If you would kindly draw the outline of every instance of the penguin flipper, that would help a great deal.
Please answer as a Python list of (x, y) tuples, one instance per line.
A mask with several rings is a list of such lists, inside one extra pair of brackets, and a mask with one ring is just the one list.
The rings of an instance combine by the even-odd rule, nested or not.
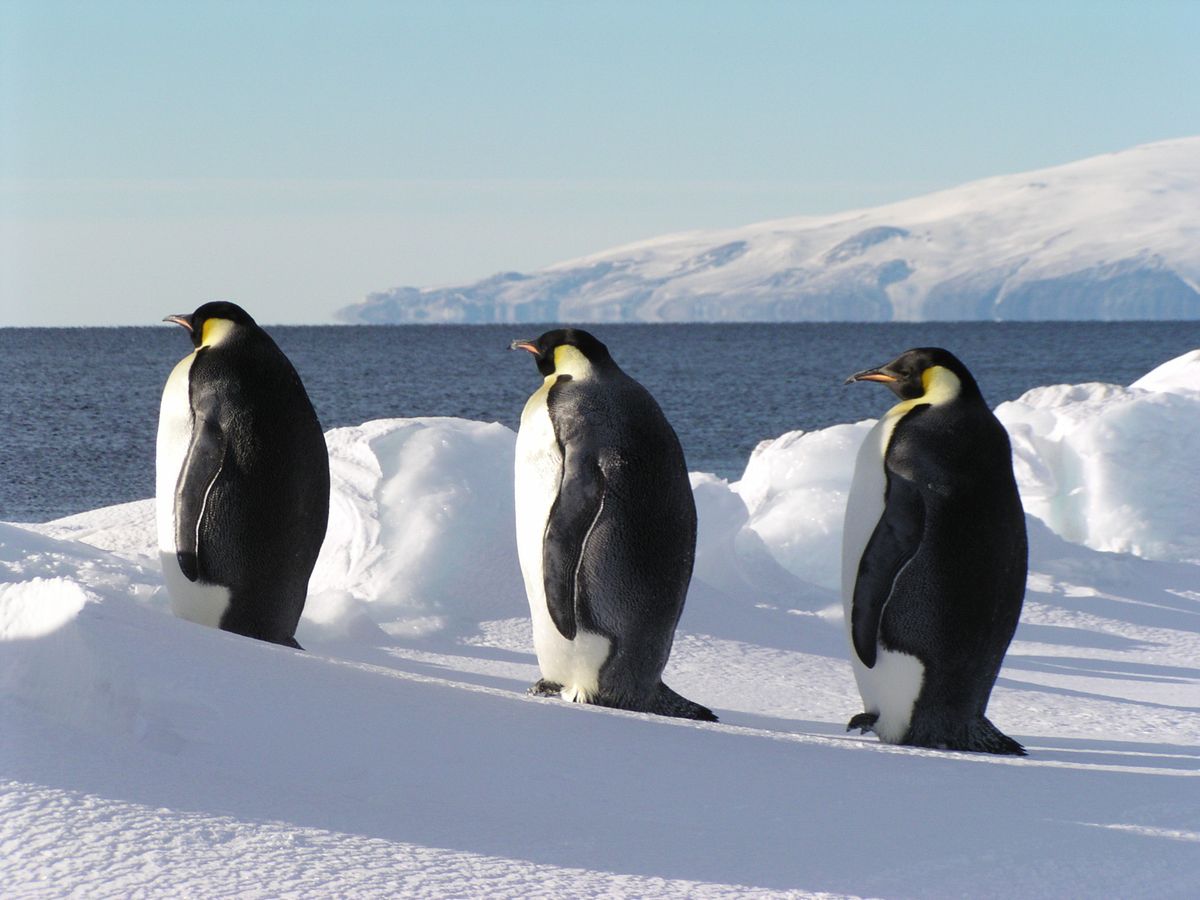
[(569, 445), (564, 450), (563, 471), (559, 491), (549, 515), (543, 542), (543, 576), (548, 610), (557, 630), (568, 640), (574, 640), (577, 632), (577, 574), (586, 539), (601, 510), (604, 490), (604, 477), (595, 455), (572, 449)]
[(215, 417), (197, 412), (191, 440), (177, 486), (175, 501), (175, 542), (177, 559), (183, 574), (190, 581), (195, 582), (199, 578), (200, 525), (212, 485), (221, 471), (227, 448), (227, 441)]
[(917, 552), (924, 528), (924, 501), (914, 483), (889, 471), (885, 509), (861, 557), (852, 601), (851, 630), (855, 651), (864, 665), (872, 669), (876, 661), (878, 635), (884, 609), (889, 598), (896, 578), (905, 565)]

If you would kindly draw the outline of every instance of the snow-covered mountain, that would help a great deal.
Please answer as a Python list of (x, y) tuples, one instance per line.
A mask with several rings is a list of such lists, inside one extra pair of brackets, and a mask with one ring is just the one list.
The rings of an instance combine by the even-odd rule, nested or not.
[(1099, 319), (1200, 319), (1200, 136), (1155, 143), (1034, 172), (990, 178), (894, 204), (828, 216), (784, 219), (727, 230), (683, 233), (631, 244), (529, 273), (504, 272), (473, 284), (435, 288), (401, 287), (375, 294), (337, 313), (343, 321), (361, 323), (418, 322), (817, 321)]

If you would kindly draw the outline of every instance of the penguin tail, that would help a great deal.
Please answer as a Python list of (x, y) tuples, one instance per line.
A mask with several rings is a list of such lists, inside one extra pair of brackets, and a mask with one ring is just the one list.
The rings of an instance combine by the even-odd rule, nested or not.
[(678, 694), (664, 684), (660, 682), (658, 692), (651, 707), (648, 711), (660, 715), (712, 722), (717, 722), (718, 718), (710, 709), (687, 699)]

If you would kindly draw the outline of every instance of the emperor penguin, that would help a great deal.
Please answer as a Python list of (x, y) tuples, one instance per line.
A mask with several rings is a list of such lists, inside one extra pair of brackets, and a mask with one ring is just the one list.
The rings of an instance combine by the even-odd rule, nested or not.
[(1013, 472), (1010, 443), (1006, 431), (988, 407), (971, 373), (953, 354), (941, 348), (910, 349), (886, 365), (852, 374), (845, 383), (871, 381), (887, 385), (900, 399), (872, 428), (858, 453), (843, 533), (842, 594), (853, 669), (865, 709), (846, 726), (876, 733), (884, 742), (945, 749), (1024, 755), (1021, 745), (1001, 732), (984, 716), (990, 694), (1021, 614), (1027, 571), (1027, 542), (1023, 510)]
[(697, 518), (681, 443), (650, 392), (616, 365), (605, 345), (587, 331), (569, 328), (550, 331), (533, 340), (514, 340), (509, 347), (531, 352), (544, 381), (524, 406), (516, 445), (515, 498), (518, 552), (531, 611), (534, 642), (542, 678), (529, 689), (532, 694), (683, 718), (717, 721), (712, 711), (680, 696), (661, 681), (693, 570)]
[(297, 372), (282, 351), (242, 308), (227, 301), (202, 304), (193, 314), (165, 317), (187, 330), (195, 350), (175, 366), (166, 383), (161, 401), (156, 460), (156, 510), (160, 557), (173, 611), (184, 619), (298, 649), (294, 634), (306, 600), (309, 579), (325, 536), (330, 498), (329, 460), (322, 429)]

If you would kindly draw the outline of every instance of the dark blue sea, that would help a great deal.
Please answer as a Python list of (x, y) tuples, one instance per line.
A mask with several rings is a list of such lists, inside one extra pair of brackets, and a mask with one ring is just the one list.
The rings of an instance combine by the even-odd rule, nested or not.
[[(756, 442), (796, 429), (810, 430), (880, 415), (892, 395), (872, 384), (842, 385), (847, 374), (886, 362), (909, 347), (937, 345), (953, 350), (971, 368), (992, 406), (1042, 384), (1095, 381), (1127, 384), (1160, 363), (1200, 345), (1200, 322), (1028, 323), (594, 325), (619, 364), (652, 391), (679, 434), (691, 468), (738, 478)], [(36, 522), (153, 495), (155, 438), (160, 390), (174, 364), (192, 350), (185, 332), (167, 324), (147, 328), (0, 329), (0, 521)], [(274, 327), (268, 329), (299, 370), (325, 429), (377, 418), (442, 415), (500, 422), (515, 428), (525, 400), (541, 381), (529, 356), (506, 349), (512, 338), (536, 337), (538, 326), (463, 326)]]

